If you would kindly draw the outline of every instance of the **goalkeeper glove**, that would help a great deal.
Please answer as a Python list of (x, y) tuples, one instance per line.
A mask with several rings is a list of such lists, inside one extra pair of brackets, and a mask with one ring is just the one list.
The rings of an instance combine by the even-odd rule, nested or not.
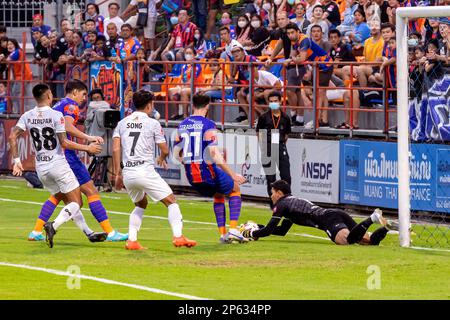
[(242, 236), (249, 239), (252, 238), (253, 238), (252, 235), (252, 230), (248, 229), (246, 231), (245, 229), (242, 233)]

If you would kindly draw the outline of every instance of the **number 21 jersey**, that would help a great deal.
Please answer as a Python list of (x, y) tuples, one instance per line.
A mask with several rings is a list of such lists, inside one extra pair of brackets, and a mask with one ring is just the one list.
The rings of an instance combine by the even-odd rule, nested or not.
[(23, 114), (15, 125), (25, 131), (29, 130), (35, 152), (36, 170), (42, 172), (57, 168), (57, 162), (66, 162), (65, 156), (57, 137), (57, 133), (61, 133), (65, 132), (65, 121), (62, 113), (49, 107), (35, 107), (35, 108)]

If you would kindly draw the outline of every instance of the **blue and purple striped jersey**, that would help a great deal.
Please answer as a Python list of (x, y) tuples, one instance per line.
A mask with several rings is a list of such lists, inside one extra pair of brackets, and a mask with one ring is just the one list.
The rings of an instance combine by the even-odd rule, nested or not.
[(216, 176), (215, 170), (216, 165), (210, 157), (208, 147), (217, 144), (216, 127), (214, 122), (202, 116), (191, 116), (180, 123), (175, 144), (182, 149), (182, 154), (183, 164), (185, 165), (186, 175), (190, 183), (214, 183)]

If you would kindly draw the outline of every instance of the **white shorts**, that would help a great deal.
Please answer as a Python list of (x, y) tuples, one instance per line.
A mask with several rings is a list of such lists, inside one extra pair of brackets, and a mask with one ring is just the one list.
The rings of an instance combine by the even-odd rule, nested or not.
[[(147, 26), (143, 28), (144, 32), (144, 38), (153, 39), (157, 38), (156, 37), (156, 32), (155, 34), (157, 20), (157, 16), (150, 16), (149, 14), (147, 21)], [(137, 20), (137, 15), (135, 15), (131, 17), (124, 23), (130, 24), (133, 28), (136, 28)]]
[(67, 162), (60, 163), (51, 170), (41, 172), (37, 170), (38, 176), (44, 187), (53, 195), (54, 195), (60, 192), (64, 194), (68, 193), (74, 190), (79, 187), (78, 181), (75, 175), (70, 167)]
[(153, 201), (159, 201), (167, 197), (173, 193), (172, 189), (170, 187), (165, 180), (163, 180), (159, 174), (153, 169), (147, 169), (146, 171), (124, 172), (123, 175), (124, 184), (129, 195), (134, 204), (140, 201), (144, 198), (145, 194), (149, 195)]

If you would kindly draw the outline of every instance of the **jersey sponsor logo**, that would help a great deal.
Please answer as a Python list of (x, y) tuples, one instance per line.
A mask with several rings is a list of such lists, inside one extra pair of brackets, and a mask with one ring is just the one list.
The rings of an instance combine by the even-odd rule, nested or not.
[(146, 163), (144, 162), (146, 161), (127, 161), (125, 165), (125, 167), (129, 167), (127, 168), (140, 166)]
[(74, 105), (71, 104), (67, 105), (64, 109), (65, 113), (69, 114), (70, 115), (75, 115), (77, 111), (77, 107)]
[(48, 162), (52, 161), (54, 157), (52, 156), (41, 155), (37, 155), (36, 158), (37, 161), (44, 162)]

